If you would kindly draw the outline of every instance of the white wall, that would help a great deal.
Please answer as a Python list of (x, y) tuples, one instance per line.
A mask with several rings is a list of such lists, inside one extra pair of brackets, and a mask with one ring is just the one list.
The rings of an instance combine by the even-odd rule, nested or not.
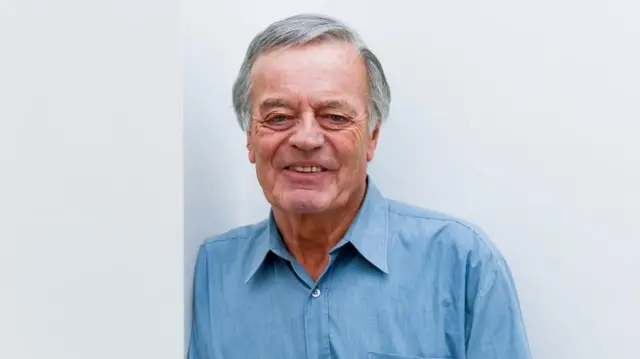
[[(636, 358), (640, 332), (640, 279), (640, 232), (636, 223), (640, 213), (640, 142), (634, 142), (640, 135), (640, 48), (639, 4), (631, 0), (585, 1), (572, 0), (506, 1), (318, 1), (310, 3), (290, 0), (254, 1), (225, 1), (185, 0), (186, 79), (185, 116), (186, 160), (186, 281), (190, 283), (196, 249), (204, 237), (265, 217), (268, 210), (245, 154), (243, 135), (234, 121), (229, 91), (249, 40), (268, 23), (299, 12), (322, 12), (340, 17), (359, 30), (385, 66), (392, 88), (393, 100), (390, 120), (383, 130), (379, 151), (369, 171), (386, 195), (466, 218), (485, 228), (509, 260), (516, 277), (534, 356), (546, 359)], [(190, 301), (189, 284), (184, 295)]]
[(183, 255), (182, 106), (180, 32), (177, 0), (109, 0), (97, 1), (63, 0), (56, 1), (10, 0), (0, 2), (0, 359), (69, 359), (180, 358), (183, 351)]

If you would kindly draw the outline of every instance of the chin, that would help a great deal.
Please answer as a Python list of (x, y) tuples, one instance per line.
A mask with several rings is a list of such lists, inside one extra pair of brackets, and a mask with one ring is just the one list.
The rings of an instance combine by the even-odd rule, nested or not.
[(282, 199), (281, 208), (290, 213), (303, 214), (311, 214), (324, 212), (329, 209), (333, 201), (331, 199), (327, 194), (321, 193), (313, 194), (309, 193), (305, 194), (296, 194), (292, 193)]

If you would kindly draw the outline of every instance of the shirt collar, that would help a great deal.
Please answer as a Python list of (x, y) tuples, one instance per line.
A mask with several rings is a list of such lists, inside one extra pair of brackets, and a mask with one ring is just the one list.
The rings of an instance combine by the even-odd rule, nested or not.
[[(350, 242), (365, 259), (384, 273), (388, 273), (387, 251), (388, 239), (388, 208), (386, 200), (367, 175), (367, 188), (364, 200), (357, 214), (344, 237), (335, 247), (332, 251), (336, 250), (345, 244)], [(286, 260), (293, 261), (293, 258), (286, 248), (281, 238), (271, 210), (266, 226), (266, 231), (262, 233), (253, 252), (253, 256), (245, 283), (251, 279), (263, 263), (270, 252)]]
[(337, 244), (335, 249), (346, 243), (350, 242), (364, 258), (380, 270), (388, 274), (387, 250), (388, 242), (388, 208), (386, 200), (368, 176), (367, 178), (367, 191), (362, 205), (343, 239)]

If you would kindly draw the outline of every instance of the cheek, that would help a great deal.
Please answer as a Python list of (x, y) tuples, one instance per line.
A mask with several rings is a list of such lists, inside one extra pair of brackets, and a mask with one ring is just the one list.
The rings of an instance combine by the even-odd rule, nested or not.
[(353, 141), (352, 146), (354, 153), (357, 153), (357, 160), (361, 161), (365, 160), (369, 149), (371, 140), (370, 141), (369, 135), (367, 130), (359, 128), (353, 135)]
[(342, 165), (345, 165), (350, 168), (358, 168), (360, 163), (365, 163), (367, 159), (370, 145), (370, 141), (366, 136), (366, 131), (364, 134), (360, 131), (350, 131), (338, 134), (332, 137), (331, 141), (334, 145), (337, 156)]
[(274, 136), (266, 136), (256, 141), (253, 145), (250, 156), (253, 156), (254, 162), (259, 168), (264, 169), (272, 168), (274, 159), (278, 156), (277, 153), (283, 140)]

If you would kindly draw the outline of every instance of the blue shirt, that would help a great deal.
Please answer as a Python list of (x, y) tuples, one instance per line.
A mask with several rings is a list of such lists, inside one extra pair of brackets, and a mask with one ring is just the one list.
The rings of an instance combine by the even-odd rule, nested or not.
[(260, 223), (238, 228), (205, 241), (199, 249), (194, 280), (193, 320), (188, 359), (301, 359), (305, 358), (376, 359), (428, 358), (475, 359), (529, 359), (530, 354), (515, 287), (510, 271), (501, 254), (480, 230), (469, 224), (451, 217), (384, 198), (369, 178), (365, 200), (346, 235), (330, 252), (330, 263), (316, 283), (286, 250), (272, 216)]

